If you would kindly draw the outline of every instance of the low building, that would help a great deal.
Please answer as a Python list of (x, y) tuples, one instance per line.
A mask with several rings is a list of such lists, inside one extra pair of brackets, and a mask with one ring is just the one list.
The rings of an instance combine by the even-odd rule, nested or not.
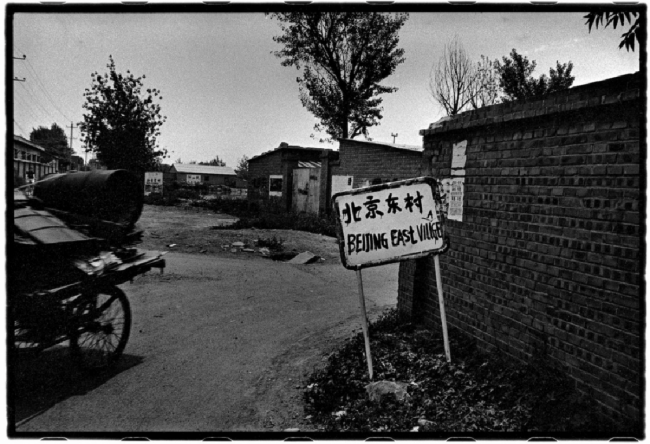
[[(276, 148), (253, 157), (248, 160), (248, 199), (252, 201), (263, 201), (272, 198), (277, 198), (282, 201), (282, 205), (288, 210), (292, 207), (293, 171), (298, 168), (313, 169), (320, 169), (321, 163), (321, 154), (332, 151), (328, 149), (295, 146), (283, 142)], [(315, 174), (320, 176), (320, 172)]]
[(31, 170), (34, 174), (34, 179), (38, 180), (47, 174), (58, 173), (60, 168), (59, 159), (54, 158), (48, 162), (44, 161), (52, 156), (46, 156), (46, 149), (18, 135), (14, 135), (14, 177), (25, 180)]
[(420, 176), (423, 147), (371, 141), (345, 139), (341, 138), (339, 142), (339, 150), (323, 157), (322, 161), (320, 197), (320, 211), (329, 212), (331, 205), (331, 198), (335, 193), (382, 183), (408, 179)]
[(176, 183), (182, 185), (190, 185), (194, 186), (198, 185), (213, 186), (222, 185), (220, 186), (236, 187), (238, 177), (232, 168), (224, 166), (214, 166), (194, 164), (186, 164), (174, 163), (170, 169), (170, 173), (174, 174)]

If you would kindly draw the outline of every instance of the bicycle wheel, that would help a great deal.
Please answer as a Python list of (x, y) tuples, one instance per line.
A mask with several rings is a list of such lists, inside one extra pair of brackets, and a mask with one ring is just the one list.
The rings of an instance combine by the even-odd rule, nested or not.
[(96, 294), (88, 295), (82, 295), (75, 311), (75, 327), (70, 334), (70, 348), (72, 356), (82, 368), (90, 370), (104, 368), (116, 362), (121, 355), (129, 338), (131, 325), (131, 314), (129, 301), (124, 293), (117, 286), (100, 289)]

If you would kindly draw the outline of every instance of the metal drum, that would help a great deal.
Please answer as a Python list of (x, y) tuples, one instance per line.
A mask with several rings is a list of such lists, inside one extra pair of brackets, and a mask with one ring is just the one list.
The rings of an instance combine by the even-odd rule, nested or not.
[(132, 228), (139, 218), (143, 208), (143, 187), (137, 176), (126, 170), (94, 170), (96, 171), (66, 173), (47, 176), (35, 184), (34, 191), (34, 196), (42, 201), (45, 206), (68, 212), (117, 223), (128, 229)]

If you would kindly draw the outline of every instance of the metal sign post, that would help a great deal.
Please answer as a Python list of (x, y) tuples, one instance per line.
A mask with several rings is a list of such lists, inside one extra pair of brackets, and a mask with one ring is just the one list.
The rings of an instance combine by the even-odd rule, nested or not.
[(361, 272), (362, 268), (419, 258), (435, 254), (436, 269), (446, 355), (450, 358), (438, 257), (448, 249), (448, 238), (445, 231), (444, 216), (437, 181), (429, 176), (356, 189), (337, 193), (332, 198), (332, 206), (337, 217), (337, 233), (342, 264), (348, 269), (356, 271), (357, 276), (366, 354), (370, 378), (372, 381), (373, 371)]
[(448, 335), (446, 317), (444, 303), (443, 290), (441, 278), (440, 264), (439, 259), (439, 255), (435, 254), (434, 257), (434, 264), (436, 277), (436, 281), (439, 301), (441, 324), (442, 324), (444, 347), (445, 352), (447, 361), (451, 362), (450, 348), (449, 345)]
[(373, 377), (373, 368), (369, 337), (367, 316), (366, 312), (361, 270), (359, 267), (356, 271), (358, 284), (359, 293), (360, 305), (362, 316), (362, 327), (364, 336), (366, 357), (369, 373), (370, 380), (372, 381)]

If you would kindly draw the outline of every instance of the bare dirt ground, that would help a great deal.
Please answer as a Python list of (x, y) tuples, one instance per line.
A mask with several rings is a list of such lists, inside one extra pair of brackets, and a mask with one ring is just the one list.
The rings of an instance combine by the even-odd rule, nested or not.
[[(214, 229), (214, 227), (226, 226), (237, 220), (232, 216), (214, 213), (202, 208), (186, 207), (145, 206), (139, 225), (145, 232), (144, 241), (140, 247), (147, 249), (164, 250), (194, 254), (204, 254), (228, 258), (246, 259), (257, 258), (259, 254), (255, 245), (255, 240), (275, 238), (283, 240), (284, 252), (299, 252), (308, 251), (323, 258), (328, 263), (340, 263), (338, 245), (335, 238), (299, 231), (287, 230), (245, 229), (238, 230), (224, 229)], [(224, 245), (230, 245), (234, 242), (243, 242), (255, 249), (257, 253), (231, 252), (231, 248), (223, 248)], [(187, 224), (190, 217), (192, 224)], [(175, 243), (175, 247), (167, 247)]]
[[(329, 237), (288, 230), (217, 230), (210, 228), (233, 219), (202, 210), (146, 206), (139, 223), (145, 231), (142, 248), (168, 251), (165, 274), (154, 272), (121, 286), (131, 300), (133, 327), (123, 358), (114, 370), (94, 376), (81, 373), (66, 359), (67, 347), (50, 349), (36, 358), (19, 359), (13, 369), (16, 380), (15, 417), (18, 432), (34, 432), (63, 437), (72, 432), (128, 432), (130, 436), (143, 436), (155, 432), (199, 432), (205, 437), (225, 437), (236, 431), (258, 432), (291, 430), (312, 431), (313, 427), (305, 416), (301, 397), (308, 377), (344, 340), (362, 329), (355, 272), (347, 270), (340, 264), (336, 240)], [(368, 316), (374, 320), (383, 310), (397, 303), (397, 264), (364, 269), (363, 276)], [(273, 261), (257, 253), (233, 252), (221, 246), (239, 241), (253, 245), (253, 239), (282, 237), (286, 250), (309, 251), (326, 259), (313, 264), (297, 265)]]

